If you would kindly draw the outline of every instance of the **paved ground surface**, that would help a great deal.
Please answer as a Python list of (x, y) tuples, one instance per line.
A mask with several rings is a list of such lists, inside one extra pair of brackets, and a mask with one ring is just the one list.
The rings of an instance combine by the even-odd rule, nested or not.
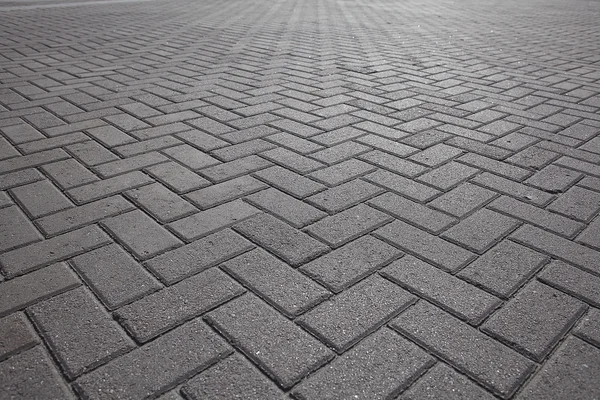
[(600, 399), (600, 107), (600, 2), (580, 0), (364, 0), (3, 1), (0, 6), (0, 399), (274, 399)]

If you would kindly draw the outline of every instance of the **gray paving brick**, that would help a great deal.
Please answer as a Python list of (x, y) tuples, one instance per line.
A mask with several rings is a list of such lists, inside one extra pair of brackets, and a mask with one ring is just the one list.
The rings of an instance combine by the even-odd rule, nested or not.
[(0, 251), (5, 251), (35, 242), (44, 239), (27, 218), (20, 210), (17, 206), (13, 206), (0, 209)]
[(574, 329), (574, 333), (581, 338), (599, 347), (600, 347), (600, 310), (596, 309), (591, 309), (580, 321), (579, 325)]
[(385, 193), (369, 201), (369, 204), (392, 215), (397, 218), (418, 226), (433, 233), (439, 233), (457, 220), (445, 214), (423, 205), (404, 198), (391, 193)]
[(581, 234), (577, 237), (577, 241), (581, 243), (595, 248), (600, 250), (600, 219), (596, 218), (595, 220), (591, 222)]
[(162, 150), (164, 153), (192, 170), (196, 170), (220, 164), (220, 161), (202, 151), (199, 150), (187, 144), (182, 145)]
[(75, 383), (77, 390), (83, 396), (90, 399), (106, 399), (106, 393), (115, 398), (134, 398), (139, 399), (162, 394), (188, 378), (212, 365), (231, 351), (228, 345), (205, 325), (200, 319), (196, 319), (164, 335), (152, 342), (114, 360), (109, 363), (78, 379)]
[(169, 228), (175, 232), (181, 237), (187, 240), (194, 240), (230, 226), (240, 221), (242, 221), (260, 212), (260, 210), (241, 200), (235, 200), (195, 214), (181, 219), (168, 225)]
[(379, 167), (407, 177), (414, 177), (424, 172), (428, 168), (415, 163), (378, 150), (373, 151), (360, 156), (361, 160), (371, 163)]
[(359, 179), (357, 179), (335, 187), (327, 189), (306, 199), (311, 203), (324, 210), (331, 213), (338, 212), (365, 201), (385, 191), (381, 188)]
[(73, 258), (71, 262), (74, 268), (110, 311), (123, 305), (155, 291), (161, 287), (160, 283), (127, 253), (119, 245), (112, 244), (86, 253)]
[[(370, 134), (356, 139), (357, 142), (364, 144), (371, 147), (400, 157), (404, 157), (413, 154), (417, 153), (419, 149), (391, 140), (375, 135)], [(414, 161), (419, 161), (414, 159), (415, 155), (410, 158)]]
[(60, 161), (50, 164), (46, 164), (41, 167), (44, 172), (62, 189), (69, 189), (73, 187), (91, 183), (100, 180), (93, 173), (81, 165), (80, 163), (73, 159), (67, 159), (69, 160)]
[(329, 122), (339, 118), (347, 118), (349, 123), (359, 122), (358, 118), (351, 116), (340, 116), (338, 117), (331, 118), (316, 122), (314, 125), (321, 129), (323, 129), (327, 132), (311, 137), (311, 140), (325, 146), (333, 146), (340, 143), (365, 135), (366, 133), (350, 126), (340, 127), (336, 124), (329, 124)]
[(257, 249), (241, 255), (224, 263), (221, 267), (274, 307), (290, 317), (294, 317), (313, 307), (328, 297), (330, 293), (299, 272), (262, 250)]
[(309, 173), (325, 166), (322, 163), (284, 148), (277, 148), (260, 153), (261, 156), (265, 158), (301, 174)]
[(377, 171), (365, 176), (364, 179), (375, 184), (382, 186), (392, 191), (420, 202), (426, 201), (434, 197), (440, 193), (438, 190), (393, 173), (391, 172), (379, 169)]
[(462, 217), (471, 212), (483, 206), (497, 196), (497, 193), (466, 182), (428, 203), (428, 205), (442, 211), (457, 217)]
[(272, 400), (284, 398), (283, 392), (277, 388), (275, 384), (267, 378), (242, 356), (236, 354), (229, 357), (201, 373), (186, 383), (182, 390), (186, 397), (192, 400), (213, 400), (243, 398), (249, 400)]
[(458, 161), (469, 165), (513, 180), (520, 181), (531, 175), (530, 171), (505, 163), (473, 153), (468, 153), (459, 158)]
[(69, 158), (68, 153), (61, 149), (52, 149), (32, 154), (0, 161), (0, 174), (41, 166), (41, 165)]
[(36, 223), (44, 234), (49, 235), (54, 235), (72, 230), (101, 220), (105, 218), (125, 212), (133, 210), (135, 207), (120, 196), (115, 196), (89, 203), (81, 206), (72, 208), (44, 217), (37, 219)]
[(553, 152), (536, 146), (532, 146), (521, 151), (506, 159), (506, 161), (524, 168), (529, 168), (540, 169), (551, 162), (558, 158), (559, 154)]
[(418, 381), (399, 397), (399, 400), (422, 400), (429, 399), (433, 400), (443, 398), (449, 400), (492, 400), (496, 398), (484, 390), (456, 371), (441, 363), (438, 363), (431, 369)]
[[(207, 319), (215, 328), (229, 339), (234, 341), (241, 351), (279, 384), (283, 388), (289, 388), (309, 373), (323, 365), (333, 357), (333, 352), (299, 327), (265, 304), (255, 297), (248, 295), (244, 295), (208, 314)], [(264, 326), (270, 326), (272, 331), (277, 334), (265, 334)]]
[(190, 130), (190, 131), (178, 133), (175, 135), (179, 138), (189, 143), (193, 146), (203, 151), (211, 151), (223, 147), (227, 146), (229, 143), (216, 137), (198, 130)]
[(45, 138), (43, 137), (45, 136), (36, 129), (30, 125), (25, 123), (21, 123), (16, 125), (8, 126), (0, 128), (0, 130), (12, 143), (18, 144)]
[(136, 171), (106, 179), (68, 190), (67, 193), (76, 203), (84, 203), (110, 196), (154, 182), (149, 176), (139, 171)]
[[(29, 308), (28, 312), (65, 372), (68, 378), (72, 379), (95, 367), (103, 364), (135, 347), (133, 341), (122, 331), (118, 325), (93, 297), (89, 292), (82, 288), (78, 288), (39, 303)], [(72, 329), (75, 325), (78, 329)]]
[(598, 193), (582, 188), (576, 186), (568, 190), (548, 206), (547, 209), (581, 221), (588, 222), (597, 214), (600, 209), (600, 193)]
[(179, 122), (173, 123), (159, 126), (151, 127), (130, 132), (130, 135), (134, 136), (137, 140), (146, 140), (151, 139), (157, 137), (169, 135), (180, 132), (186, 131), (190, 129), (189, 125)]
[(233, 161), (233, 160), (255, 154), (275, 148), (276, 146), (262, 139), (255, 139), (253, 140), (233, 145), (214, 150), (210, 153), (217, 158), (225, 162)]
[(201, 173), (214, 182), (218, 183), (270, 167), (273, 163), (256, 155), (251, 155), (232, 161), (228, 162), (204, 169)]
[(4, 190), (37, 181), (44, 179), (44, 178), (35, 168), (32, 168), (0, 175), (0, 190)]
[(430, 147), (420, 152), (409, 157), (410, 160), (423, 164), (430, 167), (435, 167), (448, 161), (456, 157), (462, 153), (462, 151), (453, 147), (441, 143)]
[(292, 266), (297, 266), (310, 260), (328, 251), (329, 248), (306, 234), (294, 228), (267, 214), (259, 214), (236, 225), (235, 229), (254, 242), (258, 244), (282, 258)]
[(462, 248), (433, 235), (412, 226), (401, 221), (396, 221), (378, 230), (374, 233), (379, 237), (398, 246), (402, 249), (419, 257), (447, 271), (454, 272), (462, 267), (474, 258), (474, 254)]
[(322, 284), (335, 293), (340, 292), (389, 262), (401, 254), (399, 250), (371, 236), (365, 236), (341, 247), (301, 267), (300, 270)]
[[(138, 258), (144, 260), (166, 251), (181, 244), (179, 240), (140, 210), (136, 210), (103, 220), (102, 225), (114, 235), (116, 239), (132, 252)], [(140, 232), (144, 232), (143, 236), (138, 235)]]
[[(511, 151), (488, 144), (483, 143), (476, 140), (472, 140), (464, 137), (453, 137), (445, 142), (446, 144), (474, 153), (497, 160), (501, 160), (512, 154)], [(491, 143), (497, 145), (498, 140)]]
[(472, 182), (485, 187), (521, 200), (529, 202), (538, 206), (542, 206), (550, 202), (554, 197), (550, 194), (528, 186), (485, 172), (472, 179)]
[(404, 138), (402, 139), (402, 143), (422, 149), (425, 149), (431, 146), (441, 142), (452, 137), (450, 134), (433, 129), (421, 132), (420, 132)]
[(206, 209), (253, 193), (260, 190), (268, 188), (268, 185), (249, 176), (244, 176), (236, 178), (195, 191), (187, 194), (186, 198), (202, 209)]
[(0, 255), (0, 264), (4, 272), (8, 277), (12, 277), (23, 274), (28, 272), (77, 255), (104, 245), (110, 243), (110, 238), (101, 230), (95, 226), (88, 226), (59, 236), (10, 251)]
[(159, 335), (184, 322), (200, 315), (239, 295), (244, 292), (242, 287), (222, 272), (215, 268), (208, 270), (183, 280), (173, 285), (151, 294), (123, 307), (116, 311), (115, 316), (120, 323), (125, 327), (138, 342), (145, 343)]
[(64, 263), (58, 263), (26, 275), (0, 283), (0, 317), (22, 309), (32, 304), (74, 288), (80, 285), (78, 278)]
[(31, 217), (36, 218), (72, 207), (73, 205), (57, 188), (48, 181), (44, 180), (15, 188), (11, 189), (11, 193)]
[(582, 300), (596, 307), (600, 307), (600, 295), (597, 288), (600, 283), (600, 278), (563, 262), (555, 260), (548, 265), (538, 275), (539, 280), (562, 291)]
[[(93, 166), (110, 162), (118, 161), (119, 159), (116, 155), (95, 141), (87, 141), (66, 146), (66, 148), (74, 157), (87, 166)], [(59, 148), (58, 151), (62, 151)], [(66, 156), (61, 158), (67, 158)]]
[(591, 175), (598, 177), (600, 177), (600, 166), (596, 163), (588, 162), (576, 159), (571, 157), (564, 156), (555, 161), (555, 164), (562, 166)]
[(253, 127), (232, 132), (219, 136), (225, 140), (231, 143), (235, 144), (245, 142), (253, 139), (262, 138), (273, 134), (278, 132), (278, 130), (268, 126), (263, 125), (259, 125)]
[(500, 303), (499, 299), (471, 285), (412, 256), (406, 255), (381, 271), (382, 275), (424, 298), (436, 304), (449, 312), (473, 325), (477, 325), (495, 309)]
[(309, 177), (326, 184), (330, 186), (336, 186), (373, 171), (377, 168), (362, 161), (354, 159), (351, 159), (314, 172), (309, 175)]
[(153, 166), (145, 169), (149, 174), (177, 193), (184, 193), (195, 189), (199, 189), (210, 185), (209, 181), (186, 168), (174, 162), (169, 162)]
[(551, 193), (560, 193), (565, 191), (583, 176), (583, 174), (564, 168), (559, 167), (555, 165), (548, 165), (543, 169), (536, 173), (525, 181), (526, 184), (536, 187)]
[(408, 386), (424, 371), (434, 362), (432, 358), (415, 345), (398, 335), (385, 328), (365, 340), (345, 354), (326, 366), (293, 389), (293, 394), (302, 399), (379, 399), (392, 398)]
[(461, 182), (470, 178), (480, 171), (476, 169), (456, 162), (450, 162), (420, 176), (417, 180), (443, 190), (449, 189)]
[(297, 228), (301, 228), (327, 216), (327, 214), (309, 205), (273, 188), (267, 189), (246, 197), (246, 200), (252, 204), (284, 220), (291, 225)]
[(307, 227), (306, 231), (323, 241), (333, 248), (339, 247), (393, 220), (393, 218), (364, 204), (360, 204), (356, 206), (334, 215), (326, 218)]
[(523, 244), (558, 258), (577, 265), (584, 269), (596, 274), (600, 273), (600, 264), (597, 263), (600, 258), (600, 253), (596, 251), (558, 236), (552, 234), (540, 229), (529, 225), (525, 225), (512, 234), (511, 238)]
[(146, 266), (158, 277), (164, 282), (168, 284), (173, 284), (180, 280), (200, 272), (236, 256), (252, 248), (252, 244), (230, 230), (226, 229), (156, 257), (146, 262)]
[(545, 263), (548, 261), (548, 257), (513, 242), (505, 240), (489, 250), (475, 261), (459, 272), (458, 276), (481, 287), (494, 294), (502, 298), (508, 298)]
[(182, 145), (181, 141), (171, 136), (165, 136), (157, 138), (141, 141), (137, 141), (113, 148), (113, 151), (123, 157), (131, 157), (137, 155), (180, 145)]
[(104, 145), (108, 147), (113, 147), (122, 145), (136, 141), (133, 138), (122, 131), (113, 126), (107, 125), (105, 126), (95, 127), (87, 130), (88, 135), (89, 134)]
[(597, 377), (600, 372), (600, 350), (576, 338), (568, 338), (560, 348), (542, 368), (533, 379), (516, 398), (520, 400), (568, 399), (579, 400), (589, 399), (600, 396), (600, 384)]
[(495, 212), (485, 209), (481, 209), (451, 228), (444, 232), (441, 236), (446, 239), (460, 244), (480, 254), (487, 250), (506, 235), (519, 226), (519, 221)]
[(197, 209), (179, 196), (159, 183), (156, 183), (126, 192), (127, 197), (135, 203), (146, 210), (159, 221), (163, 223), (169, 222), (184, 217), (197, 211)]
[(82, 142), (89, 140), (89, 137), (80, 132), (72, 133), (51, 138), (47, 138), (18, 145), (17, 148), (24, 154), (30, 154), (46, 150), (54, 149), (75, 143)]
[(254, 175), (264, 181), (277, 188), (298, 198), (305, 198), (323, 190), (327, 187), (326, 186), (281, 167), (277, 166), (274, 166), (256, 173)]
[(118, 175), (137, 170), (167, 161), (169, 160), (162, 154), (155, 152), (151, 152), (149, 153), (141, 154), (123, 159), (121, 159), (111, 162), (103, 164), (94, 168), (99, 175), (104, 178), (109, 178)]
[(374, 275), (341, 293), (330, 300), (322, 304), (295, 320), (309, 330), (339, 353), (342, 353), (370, 333), (376, 330), (413, 302), (416, 298), (398, 286), (378, 276)]
[(370, 147), (351, 141), (341, 143), (324, 149), (311, 154), (311, 157), (319, 161), (328, 165), (332, 165), (352, 158), (358, 155), (366, 152), (370, 150)]
[(35, 399), (62, 400), (75, 399), (62, 379), (59, 372), (54, 367), (50, 358), (40, 345), (34, 348), (19, 354), (0, 364), (0, 391), (6, 399)]
[(393, 321), (391, 326), (432, 351), (441, 358), (450, 363), (456, 368), (503, 398), (509, 398), (533, 370), (534, 364), (517, 353), (455, 318), (433, 306), (421, 301)]
[[(482, 325), (482, 330), (497, 338), (536, 361), (541, 362), (568, 331), (584, 312), (586, 308), (584, 304), (563, 293), (537, 282), (533, 281), (523, 289), (501, 309)], [(542, 325), (545, 329), (539, 329)]]
[(0, 361), (4, 361), (5, 359), (30, 348), (34, 346), (40, 342), (33, 328), (23, 313), (16, 312), (0, 319)]

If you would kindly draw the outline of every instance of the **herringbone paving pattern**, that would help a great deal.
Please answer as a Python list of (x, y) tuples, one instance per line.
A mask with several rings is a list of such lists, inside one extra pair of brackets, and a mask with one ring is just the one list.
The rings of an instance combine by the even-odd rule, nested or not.
[(600, 2), (592, 0), (60, 0), (0, 2), (0, 399), (381, 399), (600, 399)]

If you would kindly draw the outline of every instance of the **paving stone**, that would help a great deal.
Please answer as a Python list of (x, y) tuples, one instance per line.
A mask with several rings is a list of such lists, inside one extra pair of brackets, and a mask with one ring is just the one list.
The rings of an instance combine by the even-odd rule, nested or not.
[(575, 186), (563, 194), (547, 207), (548, 210), (557, 212), (567, 216), (581, 221), (588, 222), (597, 214), (600, 209), (600, 194), (586, 189)]
[(0, 362), (16, 354), (33, 347), (40, 342), (33, 328), (23, 313), (16, 312), (0, 319)]
[(345, 160), (351, 159), (356, 156), (371, 150), (370, 147), (351, 141), (350, 141), (332, 146), (320, 151), (310, 154), (311, 157), (319, 161), (328, 165), (331, 165), (339, 163)]
[(156, 183), (126, 192), (127, 197), (146, 210), (159, 221), (163, 223), (170, 222), (198, 211), (195, 207), (159, 183)]
[[(95, 367), (103, 364), (135, 347), (132, 340), (122, 331), (118, 325), (93, 297), (89, 292), (82, 288), (78, 288), (44, 301), (33, 306), (28, 309), (29, 314), (61, 365), (68, 378), (72, 379)], [(71, 328), (77, 325), (77, 329)]]
[(293, 389), (293, 394), (299, 398), (306, 399), (378, 399), (393, 398), (412, 382), (434, 362), (432, 358), (415, 345), (398, 335), (386, 329), (382, 329), (342, 356), (336, 359)]
[[(186, 383), (182, 390), (186, 397), (192, 400), (213, 400), (243, 398), (249, 400), (273, 400), (283, 398), (283, 392), (280, 391), (275, 384), (268, 379), (242, 356), (236, 354), (229, 357), (201, 373)], [(231, 377), (236, 377), (236, 379), (231, 379)]]
[(407, 177), (414, 177), (424, 172), (427, 168), (420, 165), (378, 150), (376, 150), (360, 156), (362, 160), (373, 164), (379, 167)]
[(414, 181), (391, 172), (380, 169), (362, 178), (368, 181), (400, 194), (404, 196), (420, 202), (426, 201), (434, 197), (441, 192), (433, 188)]
[(428, 205), (435, 208), (457, 217), (462, 217), (483, 206), (497, 196), (497, 193), (466, 182), (428, 203)]
[(130, 132), (130, 135), (134, 136), (137, 140), (146, 140), (162, 136), (171, 135), (180, 132), (186, 131), (190, 129), (189, 125), (179, 122), (174, 122), (174, 123), (158, 126), (137, 130)]
[(113, 126), (107, 125), (99, 127), (92, 128), (87, 130), (88, 135), (89, 134), (104, 145), (108, 147), (113, 147), (123, 145), (128, 143), (135, 142), (135, 139), (118, 129)]
[(524, 168), (529, 168), (540, 169), (551, 162), (555, 160), (559, 157), (559, 154), (553, 152), (545, 149), (534, 146), (532, 146), (521, 151), (506, 159), (506, 161)]
[(489, 172), (517, 181), (521, 181), (530, 175), (530, 171), (505, 163), (473, 153), (467, 153), (458, 159), (458, 161)]
[(151, 152), (149, 153), (141, 154), (107, 163), (101, 165), (94, 168), (99, 175), (104, 178), (108, 178), (125, 173), (137, 170), (157, 164), (168, 161), (166, 157), (159, 153), (155, 152)]
[(415, 298), (407, 292), (387, 280), (375, 275), (345, 291), (328, 301), (322, 304), (295, 320), (309, 330), (339, 353), (342, 353), (370, 333), (374, 331), (413, 302)]
[(305, 198), (323, 190), (327, 187), (326, 186), (281, 167), (277, 166), (274, 166), (254, 174), (258, 178), (283, 191), (299, 198)]
[(580, 321), (579, 325), (574, 329), (574, 333), (581, 338), (599, 347), (600, 347), (600, 310), (596, 309), (591, 309)]
[(449, 189), (461, 182), (468, 179), (479, 172), (479, 170), (465, 165), (454, 162), (450, 162), (420, 176), (417, 180), (443, 190)]
[(562, 291), (582, 300), (596, 307), (600, 307), (600, 297), (597, 288), (600, 283), (600, 278), (583, 271), (577, 268), (560, 261), (555, 260), (545, 267), (543, 271), (538, 276), (539, 280)]
[[(88, 142), (76, 143), (65, 147), (74, 157), (87, 166), (95, 166), (104, 163), (119, 161), (119, 158), (113, 153), (95, 141), (86, 141)], [(61, 158), (67, 158), (66, 156)], [(57, 149), (59, 151), (63, 150)]]
[(307, 199), (311, 203), (324, 210), (331, 213), (338, 212), (353, 206), (369, 199), (383, 192), (384, 190), (363, 180), (357, 179), (346, 183), (326, 190), (320, 193), (314, 195)]
[(500, 303), (499, 299), (471, 285), (412, 256), (406, 255), (381, 271), (382, 275), (424, 298), (436, 304), (449, 312), (473, 325), (477, 325), (495, 309)]
[(137, 155), (180, 145), (182, 145), (181, 141), (171, 136), (166, 136), (158, 138), (146, 140), (119, 146), (114, 148), (113, 151), (123, 157), (131, 157)]
[(300, 270), (326, 287), (335, 293), (339, 293), (344, 289), (352, 285), (402, 254), (399, 250), (371, 236), (364, 236), (333, 251), (301, 267)]
[[(497, 312), (482, 325), (482, 330), (497, 338), (536, 361), (541, 362), (581, 316), (586, 309), (585, 305), (577, 300), (565, 294), (540, 283), (534, 281), (525, 287), (501, 309)], [(544, 329), (540, 329), (543, 325)]]
[(326, 168), (321, 169), (310, 174), (309, 177), (326, 184), (330, 186), (335, 186), (347, 182), (367, 173), (374, 171), (376, 167), (356, 159), (353, 159), (344, 161)]
[(109, 237), (101, 230), (97, 227), (92, 225), (57, 236), (52, 238), (10, 251), (0, 255), (0, 264), (6, 276), (13, 277), (51, 264), (55, 262), (67, 259), (102, 246), (111, 242)]
[(120, 196), (115, 196), (89, 203), (78, 207), (74, 207), (45, 217), (39, 218), (36, 223), (44, 234), (49, 235), (54, 235), (72, 230), (101, 220), (105, 218), (125, 212), (133, 210), (135, 207)]
[(180, 324), (202, 314), (245, 292), (242, 287), (222, 272), (215, 268), (208, 270), (183, 280), (173, 285), (151, 294), (123, 307), (116, 311), (115, 316), (120, 323), (125, 327), (138, 342), (144, 343)]
[[(338, 118), (338, 117), (335, 117), (316, 122), (314, 125), (321, 129), (323, 129), (327, 132), (311, 137), (311, 140), (319, 144), (326, 146), (331, 146), (365, 135), (365, 132), (349, 126), (339, 128), (336, 124), (330, 124), (328, 123)], [(358, 118), (349, 115), (345, 116), (339, 116), (340, 120), (343, 118), (347, 118), (349, 123), (359, 122)]]
[(184, 193), (193, 190), (202, 188), (210, 185), (209, 181), (186, 168), (174, 162), (169, 162), (146, 168), (146, 171), (156, 179), (162, 182), (166, 186), (177, 193)]
[(258, 209), (240, 200), (235, 200), (178, 220), (168, 225), (169, 228), (175, 232), (181, 237), (189, 241), (194, 240), (235, 224), (261, 212)]
[(72, 207), (73, 205), (57, 188), (48, 181), (44, 180), (15, 188), (11, 189), (12, 194), (31, 217), (36, 218)]
[(268, 188), (268, 185), (250, 176), (244, 176), (236, 178), (201, 189), (187, 194), (186, 198), (202, 209), (207, 209), (212, 207), (253, 193), (260, 190)]
[(214, 182), (217, 183), (221, 182), (244, 175), (272, 166), (272, 163), (256, 155), (249, 155), (251, 156), (241, 158), (233, 161), (224, 163), (202, 170), (202, 174)]
[(101, 399), (106, 398), (106, 393), (115, 398), (143, 398), (160, 395), (190, 377), (212, 365), (231, 351), (228, 345), (198, 318), (164, 335), (152, 342), (114, 360), (109, 363), (78, 379), (75, 383), (78, 392), (83, 396), (90, 399)]
[(0, 317), (4, 316), (50, 297), (64, 292), (80, 285), (78, 278), (64, 263), (58, 263), (26, 275), (0, 283)]
[(170, 285), (190, 276), (203, 271), (253, 248), (252, 244), (230, 230), (226, 229), (173, 250), (156, 257), (146, 262), (146, 266), (160, 279), (164, 282)]
[(68, 153), (61, 149), (53, 149), (32, 154), (0, 161), (0, 174), (41, 166), (41, 165), (69, 158)]
[(64, 400), (75, 398), (61, 378), (60, 374), (53, 365), (50, 358), (40, 345), (31, 349), (19, 354), (0, 364), (0, 390), (6, 399), (31, 399)]
[(292, 151), (280, 147), (275, 149), (270, 150), (260, 153), (261, 156), (296, 172), (302, 174), (309, 173), (325, 166), (322, 163), (301, 155)]
[(470, 181), (474, 183), (521, 200), (529, 202), (538, 206), (543, 206), (551, 201), (554, 197), (550, 194), (517, 182), (485, 172)]
[(440, 143), (430, 147), (420, 152), (409, 157), (410, 160), (423, 164), (430, 167), (435, 167), (452, 159), (463, 153), (462, 151), (448, 145)]
[(564, 399), (583, 400), (600, 396), (600, 386), (597, 377), (600, 372), (600, 350), (588, 344), (577, 338), (568, 338), (559, 349), (541, 369), (534, 378), (516, 398), (520, 400)]
[(16, 144), (24, 143), (35, 140), (43, 139), (45, 136), (36, 129), (30, 125), (25, 123), (21, 123), (16, 125), (1, 127), (0, 130), (10, 141)]
[(444, 141), (452, 137), (450, 134), (433, 129), (420, 132), (412, 135), (403, 139), (402, 143), (422, 149), (425, 149), (431, 146)]
[(0, 175), (0, 190), (4, 190), (19, 186), (26, 184), (44, 179), (44, 178), (35, 168), (27, 169), (15, 172)]
[[(418, 152), (419, 150), (413, 147), (384, 138), (380, 137), (376, 135), (366, 135), (355, 140), (358, 142), (366, 145), (397, 156), (402, 157), (410, 155)], [(411, 160), (419, 162), (419, 161), (414, 159), (415, 155), (410, 158)]]
[(460, 244), (480, 254), (486, 251), (495, 243), (519, 226), (519, 222), (511, 218), (495, 212), (485, 209), (481, 209), (444, 232), (441, 237)]
[(73, 159), (67, 159), (69, 160), (60, 161), (50, 164), (46, 164), (41, 167), (44, 172), (62, 189), (67, 189), (93, 182), (100, 180), (93, 173), (81, 165), (80, 163)]
[(163, 150), (164, 153), (192, 170), (196, 170), (219, 164), (220, 161), (201, 151), (196, 149), (189, 145), (185, 144), (179, 146), (173, 147)]
[(256, 139), (249, 141), (217, 149), (211, 152), (215, 157), (225, 162), (236, 160), (236, 159), (263, 152), (275, 148), (276, 146), (261, 139)]
[(577, 265), (584, 269), (596, 274), (600, 273), (600, 266), (598, 262), (600, 256), (599, 252), (586, 247), (527, 224), (512, 233), (511, 238), (518, 242), (558, 258)]
[[(290, 388), (305, 376), (323, 365), (333, 357), (333, 352), (299, 327), (265, 304), (255, 297), (248, 295), (244, 295), (208, 314), (207, 321), (229, 340), (233, 340), (238, 348), (272, 378), (283, 388)], [(266, 335), (264, 331), (265, 326), (271, 327), (271, 333)]]
[(110, 311), (121, 306), (157, 290), (161, 287), (160, 283), (127, 253), (119, 245), (112, 244), (86, 253), (73, 258), (71, 262), (74, 268)]
[(328, 297), (330, 293), (299, 272), (262, 250), (257, 249), (239, 256), (222, 264), (223, 269), (274, 307), (292, 318), (311, 308)]
[(216, 137), (203, 132), (198, 130), (190, 130), (190, 131), (178, 133), (175, 135), (179, 138), (189, 143), (193, 146), (201, 150), (206, 152), (214, 150), (218, 148), (224, 147), (228, 145), (229, 143)]
[(328, 251), (329, 248), (306, 234), (294, 228), (267, 214), (260, 214), (251, 218), (236, 225), (235, 229), (254, 242), (258, 244), (282, 258), (292, 266), (297, 266), (310, 260)]
[(397, 218), (418, 226), (432, 233), (438, 233), (443, 230), (456, 221), (454, 218), (450, 217), (445, 214), (420, 204), (391, 193), (385, 193), (369, 201), (370, 205), (378, 209), (386, 212)]
[(536, 187), (551, 193), (560, 193), (565, 191), (583, 176), (581, 173), (578, 173), (568, 169), (559, 167), (555, 165), (548, 165), (525, 181), (526, 184)]
[(475, 329), (433, 306), (421, 301), (391, 322), (393, 328), (408, 336), (482, 385), (503, 398), (509, 398), (533, 370), (534, 364), (519, 354), (499, 343)]
[(281, 132), (268, 136), (267, 139), (272, 142), (301, 154), (306, 154), (314, 152), (323, 149), (323, 146), (314, 143), (308, 140), (283, 132)]
[(282, 219), (291, 225), (297, 228), (301, 228), (327, 216), (327, 214), (276, 189), (270, 188), (246, 197), (246, 200), (252, 204)]
[(438, 363), (405, 392), (399, 398), (399, 400), (434, 400), (443, 398), (449, 400), (492, 400), (496, 398), (473, 383), (467, 378), (442, 363)]
[(509, 297), (543, 265), (548, 261), (548, 257), (513, 242), (505, 240), (489, 250), (483, 255), (459, 272), (458, 276), (481, 287), (498, 296), (505, 299)]
[[(476, 140), (472, 140), (464, 137), (453, 137), (445, 142), (446, 144), (460, 148), (469, 152), (474, 153), (497, 160), (501, 160), (507, 157), (512, 154), (512, 152), (498, 147), (480, 142)], [(497, 144), (498, 140), (491, 143)]]
[(0, 209), (0, 251), (4, 252), (8, 250), (42, 240), (43, 238), (27, 218), (20, 210), (17, 206), (13, 206)]
[(40, 140), (25, 143), (17, 146), (18, 149), (24, 154), (30, 154), (42, 151), (61, 147), (75, 143), (82, 142), (89, 140), (89, 137), (84, 134), (80, 132), (77, 132), (69, 134), (63, 135), (52, 138), (48, 138)]
[(139, 171), (136, 171), (106, 179), (68, 190), (67, 193), (74, 201), (81, 204), (107, 197), (154, 182), (149, 176)]

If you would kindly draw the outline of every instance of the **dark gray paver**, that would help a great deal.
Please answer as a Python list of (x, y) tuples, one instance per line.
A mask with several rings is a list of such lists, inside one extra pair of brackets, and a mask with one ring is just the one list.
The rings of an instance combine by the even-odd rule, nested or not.
[(417, 346), (387, 329), (383, 329), (362, 342), (343, 356), (338, 358), (302, 383), (292, 391), (295, 395), (302, 399), (338, 399), (342, 398), (363, 399), (380, 399), (391, 398), (405, 388), (424, 370), (433, 363), (433, 359)]
[(126, 192), (126, 195), (141, 207), (146, 210), (160, 222), (169, 222), (184, 217), (197, 211), (195, 207), (161, 184), (156, 183)]
[(524, 380), (533, 370), (533, 363), (517, 353), (455, 318), (428, 303), (421, 301), (393, 321), (390, 325), (432, 351), (440, 357), (456, 366), (459, 370), (465, 373), (486, 387), (504, 398), (510, 397)]
[(268, 188), (268, 185), (250, 176), (244, 176), (236, 178), (201, 189), (188, 193), (186, 197), (193, 203), (202, 209), (207, 209), (217, 205), (231, 201), (243, 196), (248, 195), (260, 190)]
[(381, 188), (359, 179), (357, 179), (313, 195), (306, 200), (329, 213), (334, 213), (338, 212), (365, 201), (383, 192)]
[(538, 275), (538, 279), (545, 283), (582, 300), (596, 307), (600, 307), (600, 294), (597, 289), (600, 283), (600, 279), (597, 275), (592, 275), (580, 269), (567, 264), (561, 261), (553, 261)]
[(428, 203), (428, 205), (437, 209), (458, 217), (462, 217), (484, 205), (497, 196), (496, 192), (468, 183), (463, 183), (450, 191), (440, 196)]
[(73, 379), (85, 372), (105, 363), (135, 347), (133, 342), (87, 290), (83, 288), (77, 288), (37, 304), (27, 309), (29, 314), (57, 358), (68, 378)]
[[(306, 375), (326, 363), (333, 356), (333, 352), (299, 327), (252, 295), (244, 295), (208, 314), (207, 319), (217, 330), (233, 341), (241, 351), (284, 388), (288, 388), (292, 386)], [(262, 334), (265, 326), (270, 326), (271, 333), (267, 335)]]
[(74, 206), (57, 188), (48, 181), (44, 180), (15, 188), (11, 189), (11, 193), (32, 218), (36, 218), (62, 210)]
[(574, 329), (574, 333), (581, 338), (582, 338), (600, 348), (600, 310), (596, 309), (591, 309), (580, 321), (579, 325)]
[(222, 357), (231, 352), (230, 347), (217, 335), (198, 318), (162, 336), (158, 339), (144, 346), (140, 347), (78, 379), (75, 383), (77, 390), (89, 399), (102, 399), (107, 397), (106, 393), (110, 393), (110, 397), (119, 398), (143, 398), (152, 394), (165, 392), (179, 383), (217, 362)]
[(36, 345), (40, 341), (31, 325), (24, 314), (19, 312), (16, 312), (0, 319), (0, 362), (13, 355)]
[(9, 207), (0, 210), (0, 251), (5, 251), (34, 242), (41, 240), (43, 238), (19, 208), (15, 206)]

